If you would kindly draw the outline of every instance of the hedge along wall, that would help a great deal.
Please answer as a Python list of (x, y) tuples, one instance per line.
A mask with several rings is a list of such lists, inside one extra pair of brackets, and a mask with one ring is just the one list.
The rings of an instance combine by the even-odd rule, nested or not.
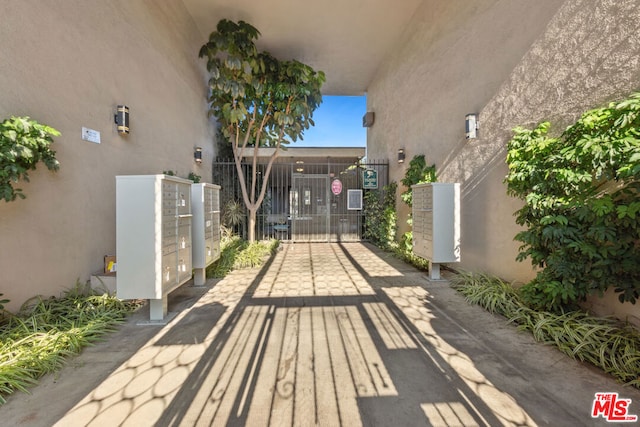
[[(425, 2), (423, 13), (418, 13), (406, 39), (412, 45), (404, 49), (404, 55), (414, 55), (416, 49), (422, 54), (403, 75), (393, 70), (393, 62), (398, 63), (403, 58), (395, 58), (379, 74), (368, 92), (369, 108), (376, 112), (376, 125), (370, 130), (369, 153), (376, 156), (373, 146), (401, 140), (408, 157), (422, 153), (438, 167), (438, 180), (442, 182), (460, 182), (462, 186), (462, 263), (457, 267), (499, 275), (507, 280), (528, 281), (535, 275), (528, 262), (516, 263), (518, 243), (512, 239), (521, 229), (515, 223), (514, 213), (522, 204), (506, 195), (506, 145), (513, 135), (512, 129), (518, 125), (531, 126), (548, 119), (561, 130), (576, 120), (583, 111), (607, 104), (611, 100), (623, 98), (640, 87), (640, 12), (635, 1), (568, 0), (564, 2), (481, 2), (454, 28), (436, 32), (430, 21), (438, 9), (427, 10), (431, 2)], [(610, 301), (592, 301), (592, 306), (601, 313), (640, 317), (640, 307), (619, 304), (614, 295)], [(407, 107), (395, 117), (384, 109), (385, 101), (402, 104), (392, 89), (392, 80), (414, 85), (411, 93), (403, 93)], [(479, 138), (471, 141), (464, 140), (464, 114), (478, 111), (480, 125)], [(385, 122), (390, 131), (378, 129), (386, 113), (391, 116)], [(456, 55), (457, 49), (464, 49), (467, 59), (461, 62)], [(492, 60), (495, 73), (486, 72)], [(465, 49), (464, 43), (472, 44), (473, 49)], [(496, 34), (506, 33), (508, 37), (498, 38)], [(541, 10), (554, 11), (547, 16)], [(457, 76), (456, 82), (449, 82), (452, 76)], [(510, 64), (512, 56), (520, 58)], [(394, 126), (394, 120), (403, 124)]]

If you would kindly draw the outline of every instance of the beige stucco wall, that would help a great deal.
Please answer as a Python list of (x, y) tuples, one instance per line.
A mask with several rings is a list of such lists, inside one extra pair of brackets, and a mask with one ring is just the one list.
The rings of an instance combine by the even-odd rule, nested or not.
[[(62, 166), (59, 172), (51, 173), (42, 165), (30, 175), (31, 183), (21, 185), (28, 198), (10, 203), (0, 202), (0, 291), (11, 300), (10, 309), (16, 309), (25, 299), (37, 294), (56, 295), (102, 268), (103, 256), (115, 252), (115, 176), (122, 174), (153, 174), (172, 169), (183, 177), (192, 171), (210, 181), (215, 126), (206, 118), (206, 79), (204, 65), (196, 56), (202, 40), (180, 0), (149, 1), (141, 0), (73, 0), (57, 1), (23, 0), (3, 2), (0, 27), (0, 120), (12, 115), (27, 115), (62, 132), (52, 145)], [(116, 104), (129, 105), (131, 133), (124, 137), (117, 134), (113, 119)], [(81, 140), (82, 126), (101, 132), (101, 145)], [(194, 146), (203, 146), (203, 162), (200, 167), (193, 162)]]
[[(376, 121), (368, 134), (368, 158), (395, 158), (397, 148), (404, 147), (408, 160), (400, 167), (392, 161), (391, 178), (398, 181), (403, 177), (409, 160), (415, 155), (425, 154), (428, 161), (436, 164), (440, 182), (461, 182), (462, 194), (462, 262), (456, 267), (468, 270), (488, 272), (509, 280), (528, 281), (534, 274), (529, 264), (515, 262), (518, 245), (512, 238), (519, 231), (512, 214), (521, 204), (507, 196), (503, 179), (507, 173), (505, 148), (515, 125), (531, 125), (543, 120), (551, 120), (560, 130), (577, 118), (581, 111), (604, 104), (640, 88), (640, 8), (635, 0), (605, 1), (598, 0), (538, 1), (517, 0), (449, 1), (426, 0), (408, 29), (402, 42), (379, 70), (367, 93), (368, 110), (376, 112)], [(632, 316), (640, 317), (640, 307), (615, 303), (598, 304), (593, 307), (623, 317)], [(480, 138), (469, 141), (464, 139), (464, 115), (471, 112), (479, 112)]]

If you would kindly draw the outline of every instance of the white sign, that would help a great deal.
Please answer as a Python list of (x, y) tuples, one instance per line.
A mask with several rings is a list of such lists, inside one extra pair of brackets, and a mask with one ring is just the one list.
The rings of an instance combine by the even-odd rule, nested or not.
[(362, 210), (363, 206), (362, 190), (358, 189), (348, 189), (347, 210)]
[(101, 142), (100, 137), (100, 132), (95, 130), (84, 127), (82, 127), (82, 139), (91, 142), (98, 144), (102, 143)]

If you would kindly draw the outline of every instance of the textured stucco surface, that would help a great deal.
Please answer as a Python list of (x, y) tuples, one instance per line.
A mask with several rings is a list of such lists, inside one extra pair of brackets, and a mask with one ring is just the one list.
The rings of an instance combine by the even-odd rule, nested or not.
[[(515, 262), (518, 245), (512, 238), (520, 230), (514, 222), (513, 213), (521, 203), (507, 196), (503, 181), (507, 172), (505, 147), (516, 125), (531, 125), (549, 119), (560, 132), (584, 111), (624, 96), (640, 88), (640, 9), (636, 0), (613, 1), (581, 0), (531, 2), (527, 1), (485, 1), (477, 2), (454, 1), (448, 2), (425, 1), (406, 33), (404, 42), (380, 69), (368, 92), (368, 110), (376, 112), (376, 123), (368, 133), (368, 157), (394, 159), (397, 148), (404, 147), (409, 161), (414, 155), (425, 154), (428, 161), (436, 164), (440, 182), (461, 182), (462, 192), (462, 262), (457, 268), (491, 273), (509, 280), (528, 281), (534, 273), (529, 264)], [(636, 306), (600, 302), (593, 305), (601, 312), (640, 317)], [(479, 112), (479, 139), (468, 141), (464, 140), (464, 115), (470, 112)], [(407, 162), (405, 167), (392, 167), (391, 178), (398, 181), (403, 177)]]
[[(28, 198), (10, 203), (0, 202), (0, 292), (12, 301), (9, 309), (15, 309), (27, 298), (37, 294), (56, 295), (79, 280), (85, 282), (91, 273), (102, 269), (103, 256), (115, 253), (115, 176), (122, 174), (150, 174), (172, 169), (183, 177), (192, 171), (205, 178), (211, 177), (211, 161), (213, 156), (214, 126), (206, 117), (206, 79), (204, 65), (196, 56), (202, 41), (181, 1), (99, 1), (69, 0), (54, 2), (27, 0), (4, 2), (0, 25), (0, 117), (27, 115), (62, 132), (52, 145), (62, 166), (58, 173), (50, 173), (42, 164), (31, 175), (31, 183), (20, 183)], [(129, 105), (131, 133), (124, 137), (117, 134), (113, 119), (116, 104)], [(81, 140), (82, 126), (101, 132), (101, 145)], [(193, 162), (193, 146), (203, 146), (204, 161), (201, 167)]]

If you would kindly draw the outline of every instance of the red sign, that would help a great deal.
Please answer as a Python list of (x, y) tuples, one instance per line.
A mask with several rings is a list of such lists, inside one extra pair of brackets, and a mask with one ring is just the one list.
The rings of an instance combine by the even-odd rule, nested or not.
[(340, 180), (338, 179), (334, 179), (331, 184), (331, 189), (333, 194), (335, 195), (339, 195), (342, 191), (342, 184)]

